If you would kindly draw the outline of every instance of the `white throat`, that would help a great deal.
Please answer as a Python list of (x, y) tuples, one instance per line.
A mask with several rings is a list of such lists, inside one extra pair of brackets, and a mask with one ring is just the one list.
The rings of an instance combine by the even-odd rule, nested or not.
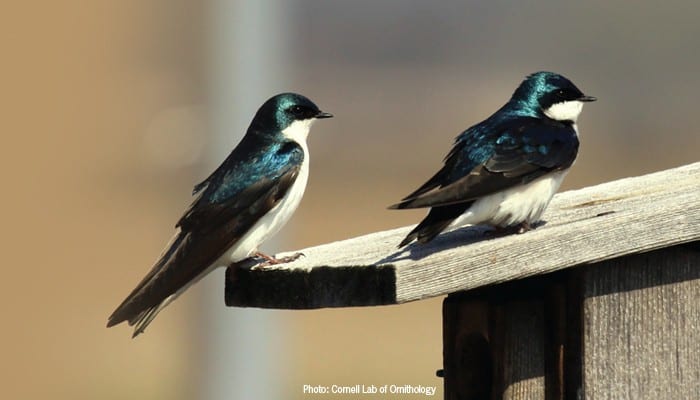
[(311, 119), (299, 120), (295, 121), (289, 126), (283, 130), (282, 129), (282, 134), (287, 138), (292, 140), (298, 143), (305, 143), (310, 129), (312, 125), (316, 120), (316, 118), (309, 118)]
[(265, 215), (256, 222), (254, 226), (249, 229), (242, 238), (238, 241), (214, 263), (212, 267), (229, 265), (233, 261), (239, 261), (250, 256), (257, 250), (259, 245), (278, 232), (287, 222), (298, 207), (306, 187), (309, 173), (309, 153), (306, 140), (309, 130), (316, 118), (296, 121), (282, 131), (284, 137), (297, 143), (303, 150), (303, 158), (297, 178), (281, 200)]
[(581, 111), (583, 106), (583, 102), (576, 100), (568, 101), (553, 104), (548, 108), (544, 110), (544, 114), (548, 117), (558, 121), (569, 121), (576, 122), (579, 115)]

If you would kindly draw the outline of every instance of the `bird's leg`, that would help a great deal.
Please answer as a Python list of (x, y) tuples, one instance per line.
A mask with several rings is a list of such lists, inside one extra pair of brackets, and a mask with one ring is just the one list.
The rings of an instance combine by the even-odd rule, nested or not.
[(291, 255), (276, 259), (278, 264), (291, 262), (296, 260), (300, 258), (301, 257), (305, 257), (305, 254), (301, 252), (297, 252)]
[(516, 227), (518, 228), (516, 232), (517, 234), (521, 234), (533, 229), (528, 220), (524, 221)]
[(265, 254), (261, 252), (258, 251), (253, 254), (255, 257), (264, 259), (267, 263), (274, 264), (274, 263), (276, 259), (273, 257)]
[(305, 254), (298, 252), (289, 256), (278, 258), (271, 256), (265, 254), (261, 252), (256, 252), (253, 256), (264, 259), (265, 261), (253, 267), (253, 269), (256, 269), (268, 266), (286, 263), (294, 261), (303, 256)]
[(503, 236), (515, 233), (516, 234), (522, 234), (534, 228), (528, 221), (523, 221), (522, 223), (515, 225), (503, 227), (501, 226), (493, 226), (493, 230), (484, 232), (484, 235), (496, 237)]

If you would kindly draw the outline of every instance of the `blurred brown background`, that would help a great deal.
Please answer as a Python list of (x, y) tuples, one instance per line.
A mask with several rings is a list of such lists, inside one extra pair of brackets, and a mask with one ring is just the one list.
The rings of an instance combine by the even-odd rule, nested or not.
[(696, 128), (700, 62), (698, 47), (700, 3), (684, 1), (623, 3), (536, 1), (531, 2), (423, 1), (176, 1), (156, 0), (99, 2), (77, 0), (6, 6), (1, 19), (2, 63), (3, 209), (2, 351), (0, 397), (6, 399), (144, 399), (323, 398), (302, 395), (302, 384), (421, 384), (442, 387), (434, 373), (441, 365), (440, 298), (394, 307), (308, 311), (237, 310), (224, 308), (222, 272), (210, 276), (163, 312), (143, 336), (133, 341), (126, 326), (105, 330), (106, 317), (146, 272), (169, 238), (175, 222), (189, 202), (190, 188), (209, 173), (234, 146), (259, 104), (275, 93), (292, 90), (305, 94), (337, 118), (320, 122), (311, 133), (312, 170), (306, 196), (294, 219), (267, 251), (289, 250), (417, 222), (423, 212), (391, 212), (384, 208), (418, 186), (438, 168), (455, 135), (501, 106), (526, 74), (543, 69), (559, 71), (600, 101), (586, 106), (579, 124), (583, 143), (577, 164), (564, 183), (564, 190), (698, 161), (700, 145)]

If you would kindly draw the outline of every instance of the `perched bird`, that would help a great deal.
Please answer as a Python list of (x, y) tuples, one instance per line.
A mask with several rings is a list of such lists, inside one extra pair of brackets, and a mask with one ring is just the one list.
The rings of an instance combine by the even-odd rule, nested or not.
[(449, 226), (460, 226), (466, 224), (485, 224), (500, 228), (516, 227), (520, 233), (528, 230), (538, 221), (575, 159), (579, 145), (576, 122), (584, 102), (596, 101), (594, 97), (584, 95), (572, 82), (560, 75), (550, 72), (538, 72), (529, 76), (521, 83), (507, 103), (487, 119), (469, 128), (456, 138), (453, 147), (444, 160), (444, 166), (423, 185), (390, 208), (401, 209), (431, 207), (429, 213), (406, 237), (398, 246), (402, 247), (414, 241), (421, 243), (429, 242)]
[(331, 118), (331, 114), (323, 112), (309, 99), (299, 94), (283, 93), (270, 98), (259, 108), (242, 140), (219, 167), (205, 180), (194, 187), (195, 200), (176, 224), (177, 232), (151, 270), (108, 319), (107, 328), (125, 321), (135, 326), (133, 337), (143, 332), (158, 313), (191, 285), (216, 268), (254, 256), (262, 257), (269, 263), (287, 262), (292, 259), (276, 259), (258, 252), (258, 246), (281, 229), (298, 207), (306, 186), (309, 169), (309, 157), (306, 139), (310, 128), (316, 119)]

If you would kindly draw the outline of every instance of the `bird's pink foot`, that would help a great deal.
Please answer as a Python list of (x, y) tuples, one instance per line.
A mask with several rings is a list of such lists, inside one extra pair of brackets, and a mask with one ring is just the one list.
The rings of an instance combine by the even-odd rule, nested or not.
[(265, 254), (261, 252), (257, 252), (253, 255), (256, 257), (261, 258), (265, 261), (254, 266), (253, 269), (258, 269), (263, 268), (268, 266), (282, 264), (294, 261), (303, 256), (306, 256), (302, 253), (298, 252), (289, 256), (278, 258), (271, 256)]

